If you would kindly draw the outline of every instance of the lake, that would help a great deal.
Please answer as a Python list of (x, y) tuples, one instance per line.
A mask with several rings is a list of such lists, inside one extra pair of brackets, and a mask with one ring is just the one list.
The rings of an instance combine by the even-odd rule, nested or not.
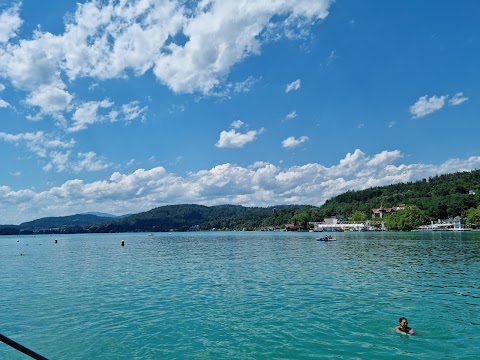
[[(0, 237), (0, 333), (50, 359), (336, 359), (346, 358), (369, 359), (473, 359), (480, 355), (480, 232), (393, 233), (387, 232), (338, 233), (334, 242), (318, 242), (314, 233), (258, 232), (194, 232), (190, 233), (91, 234)], [(417, 333), (411, 337), (393, 332), (400, 316), (405, 316)], [(0, 342), (0, 359), (26, 359), (24, 355)]]

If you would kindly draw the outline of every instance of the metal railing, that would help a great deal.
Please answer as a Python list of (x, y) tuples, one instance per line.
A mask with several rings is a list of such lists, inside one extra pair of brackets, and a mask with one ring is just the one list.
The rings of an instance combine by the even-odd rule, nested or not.
[(34, 359), (39, 360), (48, 360), (48, 359), (31, 350), (16, 342), (1, 334), (0, 335), (0, 341), (1, 341), (10, 346)]

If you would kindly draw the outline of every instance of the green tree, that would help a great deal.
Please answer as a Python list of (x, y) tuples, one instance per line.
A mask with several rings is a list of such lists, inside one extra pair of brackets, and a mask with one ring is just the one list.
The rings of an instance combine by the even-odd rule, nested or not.
[(364, 222), (367, 220), (367, 216), (364, 212), (356, 210), (352, 213), (351, 220), (353, 222)]
[(480, 206), (476, 207), (478, 208), (472, 208), (468, 210), (467, 211), (467, 216), (466, 225), (469, 226), (473, 226), (477, 228), (480, 227)]
[(384, 222), (386, 227), (391, 230), (410, 231), (422, 225), (429, 223), (430, 220), (426, 211), (424, 211), (415, 206), (410, 205), (404, 208), (406, 209), (397, 211), (389, 215), (384, 218)]
[(292, 220), (294, 224), (299, 226), (302, 228), (307, 228), (310, 218), (309, 214), (308, 214), (305, 212), (300, 211), (294, 215), (292, 219)]

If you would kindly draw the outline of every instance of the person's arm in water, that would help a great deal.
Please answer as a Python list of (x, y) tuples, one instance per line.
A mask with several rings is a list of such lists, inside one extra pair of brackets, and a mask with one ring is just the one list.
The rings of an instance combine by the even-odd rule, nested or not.
[(397, 333), (408, 335), (414, 334), (415, 332), (413, 328), (408, 328), (404, 329), (399, 326), (398, 325), (395, 329)]

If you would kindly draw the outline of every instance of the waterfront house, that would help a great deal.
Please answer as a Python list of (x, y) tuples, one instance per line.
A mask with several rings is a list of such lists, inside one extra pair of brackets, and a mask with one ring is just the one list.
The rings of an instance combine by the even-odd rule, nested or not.
[(405, 208), (404, 206), (390, 207), (387, 208), (382, 205), (380, 208), (372, 209), (372, 217), (375, 218), (383, 218), (385, 214), (386, 215), (387, 215), (399, 210), (404, 210)]

